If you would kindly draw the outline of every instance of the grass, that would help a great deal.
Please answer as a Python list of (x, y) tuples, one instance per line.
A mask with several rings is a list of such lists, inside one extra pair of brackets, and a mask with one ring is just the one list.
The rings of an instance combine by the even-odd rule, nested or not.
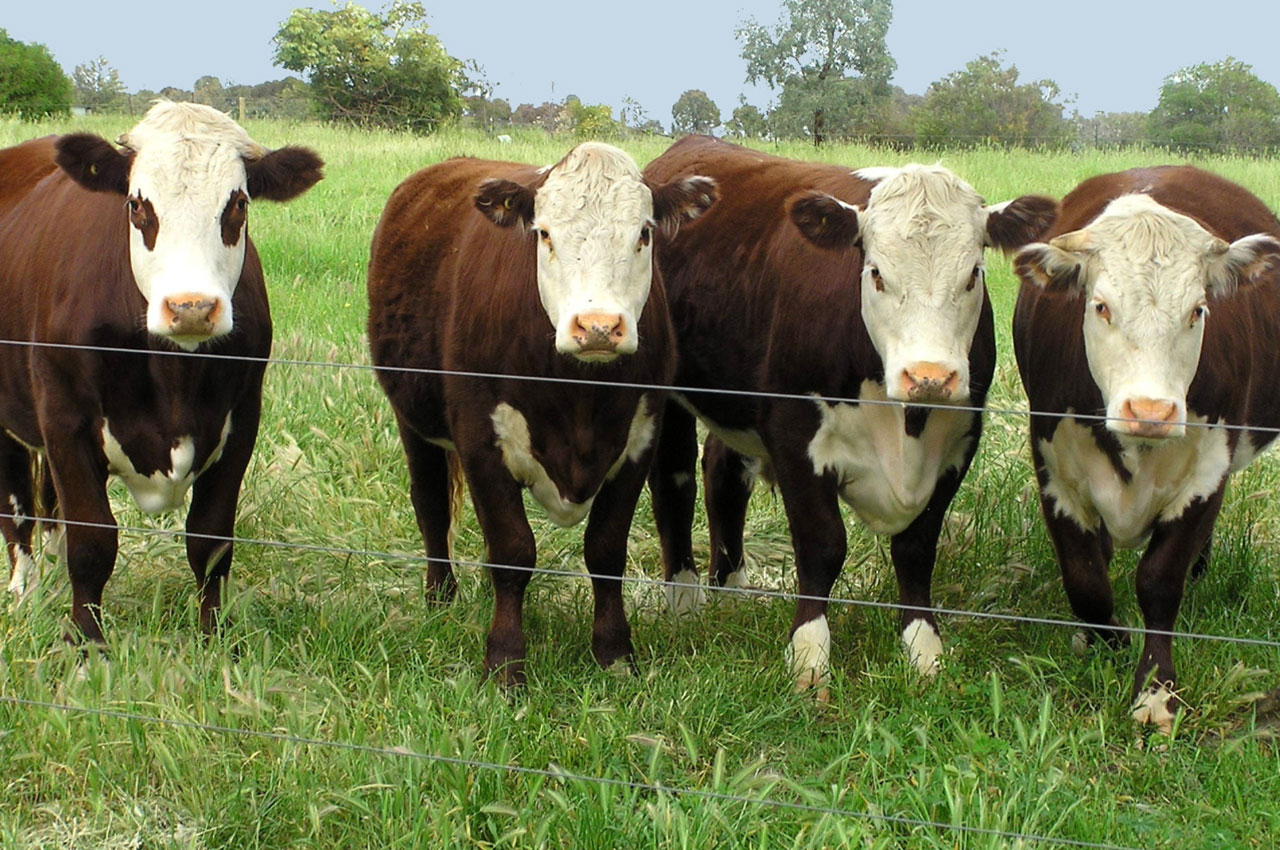
[[(436, 846), (1005, 848), (1025, 842), (979, 829), (1139, 847), (1272, 847), (1280, 830), (1280, 767), (1275, 703), (1262, 698), (1280, 685), (1280, 649), (1188, 639), (1174, 641), (1188, 709), (1171, 738), (1150, 735), (1130, 723), (1125, 700), (1138, 649), (1072, 654), (1070, 628), (958, 616), (943, 619), (946, 665), (936, 682), (922, 683), (901, 654), (892, 611), (838, 606), (830, 616), (835, 654), (830, 705), (791, 695), (781, 656), (792, 608), (785, 600), (721, 599), (690, 621), (665, 616), (660, 587), (627, 586), (640, 672), (630, 679), (596, 669), (589, 654), (589, 587), (582, 579), (535, 577), (528, 596), (529, 688), (506, 695), (478, 675), (491, 598), (480, 571), (461, 567), (459, 599), (449, 608), (427, 607), (421, 596), (420, 546), (390, 409), (368, 370), (278, 364), (268, 370), (262, 431), (240, 504), (240, 536), (329, 547), (368, 555), (240, 545), (228, 605), (235, 625), (211, 642), (197, 637), (198, 606), (178, 541), (127, 531), (105, 602), (111, 661), (81, 658), (61, 641), (69, 606), (66, 577), (56, 576), (28, 606), (0, 611), (0, 696), (374, 748), (367, 751), (0, 701), (0, 846), (113, 848), (394, 847)], [(367, 365), (363, 334), (368, 240), (389, 190), (413, 170), (454, 153), (553, 162), (568, 143), (526, 136), (507, 146), (469, 133), (425, 138), (256, 122), (248, 128), (264, 144), (308, 143), (328, 160), (326, 181), (291, 205), (255, 205), (252, 226), (272, 292), (278, 358)], [(979, 612), (1070, 618), (1035, 501), (1023, 416), (991, 416), (978, 459), (947, 521), (935, 584), (938, 605)], [(1217, 533), (1214, 565), (1183, 602), (1181, 629), (1275, 640), (1280, 597), (1276, 461), (1264, 458), (1232, 482)], [(993, 202), (1031, 191), (1060, 196), (1086, 175), (1169, 159), (1159, 152), (1036, 153), (975, 150), (940, 156)], [(782, 590), (794, 590), (789, 539), (779, 498), (758, 492), (747, 523), (752, 579)], [(897, 598), (886, 544), (850, 522), (850, 556), (835, 593), (879, 603)], [(993, 257), (989, 279), (1002, 338), (993, 407), (1024, 409), (1007, 333), (1016, 287), (1007, 262)], [(1273, 161), (1210, 157), (1196, 162), (1241, 182), (1280, 208), (1280, 170)], [(533, 511), (542, 567), (581, 569), (581, 529), (557, 530)], [(661, 561), (646, 498), (633, 525), (630, 575), (658, 577)], [(857, 165), (906, 162), (910, 154), (790, 145), (778, 152)], [(1113, 568), (1120, 617), (1137, 625), (1132, 553), (1120, 553)], [(178, 529), (181, 516), (143, 517), (114, 484), (118, 520), (126, 527)], [(458, 538), (459, 558), (483, 561), (484, 543), (469, 516)], [(433, 762), (407, 752), (550, 771), (554, 776)], [(0, 123), (0, 143), (66, 129)], [(664, 148), (662, 139), (626, 145), (642, 164)], [(95, 118), (74, 124), (114, 136), (125, 123)], [(653, 785), (697, 791), (701, 797), (652, 790)], [(705, 522), (694, 531), (705, 563)], [(866, 817), (823, 814), (830, 807)]]

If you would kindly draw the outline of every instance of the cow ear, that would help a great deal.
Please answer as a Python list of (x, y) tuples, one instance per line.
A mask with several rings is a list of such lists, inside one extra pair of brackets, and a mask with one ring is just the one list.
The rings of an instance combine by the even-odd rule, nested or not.
[(1026, 195), (1010, 201), (986, 207), (986, 245), (1007, 252), (1014, 250), (1035, 241), (1045, 234), (1056, 221), (1059, 210), (1059, 204), (1051, 198), (1035, 195)]
[(1206, 290), (1215, 297), (1223, 297), (1231, 294), (1238, 285), (1250, 285), (1262, 278), (1268, 271), (1280, 267), (1280, 241), (1268, 234), (1259, 233), (1244, 237), (1229, 244), (1220, 239), (1213, 239), (1206, 248), (1207, 282)]
[(833, 250), (846, 250), (859, 244), (860, 238), (857, 207), (847, 204), (823, 192), (811, 191), (800, 196), (790, 205), (789, 214), (791, 220), (809, 242), (821, 248)]
[(304, 193), (323, 177), (323, 160), (309, 148), (286, 146), (266, 153), (258, 159), (245, 159), (248, 195), (253, 199), (264, 199), (274, 201), (288, 201)]
[(474, 197), (474, 203), (477, 209), (499, 227), (509, 227), (519, 222), (525, 227), (532, 226), (534, 211), (534, 193), (530, 188), (510, 180), (492, 178), (484, 181), (480, 184)]
[(1090, 237), (1086, 231), (1074, 231), (1055, 238), (1048, 243), (1031, 243), (1018, 252), (1014, 259), (1014, 271), (1023, 282), (1051, 291), (1066, 291), (1082, 286), (1082, 270), (1090, 249)]
[(56, 142), (55, 162), (78, 184), (89, 190), (127, 195), (129, 176), (133, 156), (132, 151), (119, 149), (98, 135), (86, 133), (63, 135)]
[(719, 198), (718, 186), (713, 178), (702, 176), (692, 176), (667, 183), (652, 190), (654, 218), (667, 237), (673, 237), (683, 222), (695, 220), (710, 208)]

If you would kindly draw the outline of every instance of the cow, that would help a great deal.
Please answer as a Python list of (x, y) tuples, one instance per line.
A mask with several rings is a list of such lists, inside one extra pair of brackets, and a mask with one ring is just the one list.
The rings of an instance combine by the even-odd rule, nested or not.
[(696, 414), (711, 431), (702, 462), (711, 540), (710, 582), (720, 585), (743, 585), (742, 533), (748, 499), (757, 474), (776, 484), (784, 503), (796, 559), (799, 595), (787, 652), (798, 689), (814, 688), (823, 700), (831, 649), (826, 600), (844, 562), (847, 544), (839, 500), (844, 499), (873, 532), (889, 535), (901, 606), (902, 637), (911, 661), (927, 677), (937, 670), (942, 649), (930, 600), (930, 584), (943, 517), (974, 456), (996, 358), (993, 318), (985, 287), (984, 246), (1009, 250), (1037, 238), (1055, 218), (1055, 201), (1031, 195), (989, 208), (967, 183), (939, 165), (851, 169), (782, 159), (703, 136), (679, 140), (646, 168), (646, 178), (659, 182), (697, 173), (717, 180), (723, 200), (664, 247), (664, 272), (679, 349), (679, 369), (649, 481), (673, 609), (695, 608), (701, 597), (690, 532), (696, 492)]
[(1147, 632), (1134, 679), (1132, 713), (1137, 722), (1170, 730), (1177, 709), (1171, 635), (1192, 560), (1203, 570), (1227, 479), (1273, 441), (1280, 422), (1280, 346), (1280, 220), (1249, 191), (1213, 174), (1188, 166), (1162, 166), (1102, 175), (1084, 181), (1063, 199), (1061, 215), (1045, 243), (1029, 245), (1014, 258), (1021, 285), (1012, 326), (1016, 358), (1031, 410), (1030, 435), (1042, 510), (1073, 612), (1092, 627), (1087, 636), (1122, 644), (1107, 569), (1114, 547), (1146, 547), (1135, 574), (1137, 595)]
[[(0, 151), (0, 328), (0, 481), (1, 525), (11, 564), (9, 590), (20, 597), (29, 595), (39, 574), (32, 553), (33, 517), (61, 511), (75, 631), (67, 637), (102, 643), (101, 598), (116, 561), (118, 531), (106, 491), (109, 475), (123, 478), (139, 508), (150, 514), (181, 507), (192, 490), (185, 549), (201, 593), (200, 625), (207, 632), (218, 626), (223, 582), (230, 569), (236, 502), (258, 429), (262, 379), (272, 335), (261, 264), (246, 227), (251, 200), (291, 200), (321, 179), (323, 162), (313, 151), (292, 146), (267, 151), (226, 115), (206, 106), (160, 101), (116, 145), (86, 132), (34, 140)], [(36, 511), (34, 470), (46, 470), (46, 504)]]
[(465, 480), (485, 542), (495, 598), (483, 669), (507, 687), (524, 684), (523, 595), (535, 564), (535, 541), (521, 496), (526, 487), (554, 523), (569, 527), (587, 517), (583, 553), (596, 598), (591, 651), (602, 668), (633, 657), (633, 648), (620, 594), (628, 533), (662, 413), (664, 387), (673, 377), (675, 349), (664, 289), (655, 259), (663, 234), (703, 213), (717, 198), (714, 183), (696, 175), (662, 184), (644, 180), (629, 155), (609, 145), (583, 142), (550, 168), (458, 157), (426, 168), (405, 179), (391, 194), (373, 236), (368, 279), (368, 338), (378, 378), (394, 410), (411, 480), (411, 499), (428, 558), (427, 597), (446, 602), (456, 593), (451, 534)]

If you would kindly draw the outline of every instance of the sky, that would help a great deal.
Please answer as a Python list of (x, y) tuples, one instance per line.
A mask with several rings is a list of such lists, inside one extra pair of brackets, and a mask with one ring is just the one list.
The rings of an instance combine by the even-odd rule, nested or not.
[[(981, 55), (1002, 49), (1023, 80), (1054, 79), (1068, 100), (1068, 112), (1150, 111), (1156, 104), (1163, 78), (1183, 66), (1233, 57), (1253, 66), (1256, 75), (1280, 88), (1280, 3), (1249, 0), (1134, 2), (1130, 0), (1076, 0), (1051, 6), (1018, 0), (897, 0), (886, 42), (899, 67), (892, 81), (909, 93), (922, 94), (930, 84)], [(644, 2), (553, 0), (425, 0), (430, 28), (455, 58), (478, 61), (499, 96), (512, 104), (558, 101), (573, 93), (585, 103), (620, 107), (625, 96), (640, 102), (649, 117), (670, 125), (672, 104), (688, 88), (706, 91), (727, 119), (742, 94), (763, 110), (773, 95), (766, 87), (745, 85), (745, 64), (732, 31), (746, 17), (771, 26), (781, 17), (781, 0), (648, 0)], [(69, 74), (74, 66), (104, 55), (130, 91), (171, 86), (189, 89), (200, 76), (212, 75), (227, 83), (255, 84), (290, 73), (272, 64), (272, 37), (293, 8), (303, 5), (329, 9), (331, 4), (304, 0), (221, 0), (217, 3), (192, 3), (185, 0), (132, 0), (117, 4), (79, 0), (10, 3), (0, 14), (0, 25), (14, 39), (44, 43)], [(369, 0), (362, 4), (380, 10), (383, 0)]]

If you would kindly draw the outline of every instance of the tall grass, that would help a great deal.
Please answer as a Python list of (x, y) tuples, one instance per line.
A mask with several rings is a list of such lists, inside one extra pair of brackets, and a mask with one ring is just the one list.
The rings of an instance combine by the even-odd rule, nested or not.
[[(0, 696), (552, 771), (551, 777), (0, 702), (0, 845), (20, 847), (411, 847), (431, 845), (725, 847), (825, 846), (975, 848), (1021, 846), (1013, 832), (1134, 846), (1271, 847), (1280, 831), (1280, 771), (1274, 702), (1261, 698), (1280, 684), (1280, 650), (1181, 638), (1174, 647), (1189, 707), (1171, 740), (1135, 729), (1124, 705), (1138, 649), (1072, 654), (1070, 628), (960, 616), (944, 618), (945, 665), (936, 682), (921, 682), (901, 653), (892, 611), (838, 606), (832, 613), (834, 683), (829, 706), (790, 693), (782, 658), (792, 603), (765, 599), (720, 599), (689, 621), (666, 616), (659, 587), (627, 586), (641, 672), (629, 679), (596, 669), (589, 654), (589, 585), (575, 578), (535, 577), (528, 598), (529, 688), (506, 695), (478, 674), (491, 598), (479, 569), (461, 567), (459, 599), (449, 608), (427, 607), (421, 596), (420, 547), (391, 412), (368, 370), (278, 364), (268, 370), (262, 431), (240, 504), (239, 536), (361, 552), (365, 555), (239, 545), (228, 606), (235, 623), (221, 639), (198, 638), (196, 595), (177, 540), (127, 531), (105, 601), (111, 660), (81, 657), (61, 641), (69, 605), (66, 578), (56, 575), (28, 605), (0, 613)], [(363, 337), (368, 240), (389, 191), (414, 169), (456, 154), (550, 163), (566, 151), (568, 142), (524, 135), (508, 145), (465, 132), (426, 137), (254, 122), (248, 130), (264, 144), (310, 144), (327, 159), (326, 180), (293, 204), (255, 204), (250, 228), (267, 270), (279, 358), (368, 364)], [(1035, 617), (1070, 617), (1037, 508), (1023, 417), (991, 415), (977, 461), (948, 518), (934, 586), (939, 606)], [(1190, 631), (1278, 639), (1277, 464), (1266, 457), (1230, 485), (1209, 574), (1188, 592), (1179, 626)], [(993, 202), (1033, 191), (1060, 196), (1089, 174), (1167, 160), (1159, 151), (1074, 154), (972, 150), (940, 157)], [(748, 518), (747, 547), (753, 581), (794, 591), (789, 539), (779, 498), (758, 492)], [(886, 543), (849, 521), (850, 554), (836, 594), (876, 602), (897, 599)], [(1002, 338), (992, 407), (1024, 409), (1007, 334), (1016, 287), (1007, 263), (992, 256), (989, 280)], [(1250, 187), (1274, 208), (1280, 207), (1280, 169), (1274, 161), (1216, 158), (1196, 161)], [(581, 529), (556, 530), (533, 510), (542, 567), (581, 570)], [(912, 156), (857, 147), (782, 145), (769, 150), (856, 166), (905, 162)], [(661, 562), (646, 500), (632, 530), (630, 575), (657, 577)], [(0, 122), (3, 143), (74, 126), (115, 136), (124, 122), (99, 119), (39, 128)], [(1139, 624), (1132, 588), (1133, 554), (1121, 553), (1113, 568), (1121, 619)], [(181, 516), (144, 517), (113, 487), (118, 519), (124, 527), (179, 529)], [(484, 544), (469, 514), (456, 547), (462, 560), (483, 561)], [(663, 150), (665, 139), (623, 143), (642, 164)], [(684, 797), (626, 783), (705, 792)], [(706, 562), (706, 528), (700, 517), (695, 539)]]

